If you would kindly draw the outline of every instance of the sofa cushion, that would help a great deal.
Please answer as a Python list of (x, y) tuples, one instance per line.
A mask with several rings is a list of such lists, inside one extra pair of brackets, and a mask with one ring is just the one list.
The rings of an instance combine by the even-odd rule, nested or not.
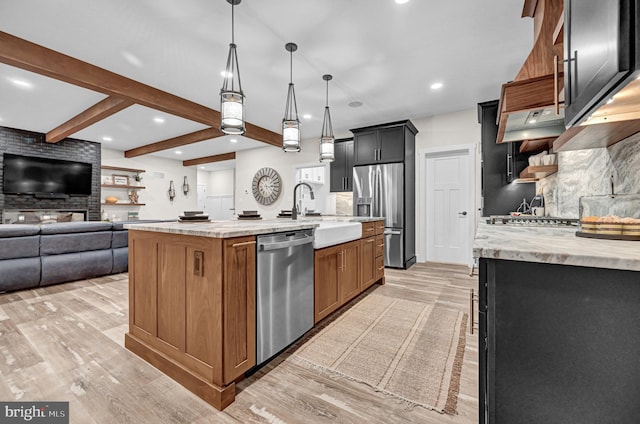
[(30, 288), (38, 286), (41, 276), (41, 262), (38, 256), (33, 258), (25, 258), (5, 260), (0, 260), (0, 291), (10, 291)]
[(18, 237), (34, 235), (39, 234), (40, 230), (40, 226), (36, 225), (16, 224), (0, 224), (0, 238)]
[(109, 274), (111, 273), (113, 261), (111, 248), (106, 250), (90, 251), (41, 257), (42, 265), (42, 276), (40, 282), (41, 286), (64, 282), (84, 279)]
[(117, 248), (112, 250), (113, 256), (113, 268), (111, 272), (115, 274), (116, 273), (127, 272), (128, 268), (128, 247)]
[(124, 230), (126, 231), (113, 231), (112, 234), (112, 243), (111, 247), (114, 248), (128, 247), (128, 231)]
[(78, 233), (91, 232), (108, 231), (112, 229), (112, 225), (110, 222), (94, 221), (82, 221), (80, 222), (70, 222), (46, 224), (41, 226), (40, 230), (40, 234), (45, 235), (55, 234)]
[(59, 254), (107, 249), (111, 248), (112, 231), (104, 231), (100, 232), (40, 235), (40, 253), (42, 256)]
[[(37, 257), (40, 255), (40, 236), (36, 235), (29, 236), (8, 238), (0, 238), (0, 260), (20, 258)], [(1, 275), (0, 280), (2, 280)]]

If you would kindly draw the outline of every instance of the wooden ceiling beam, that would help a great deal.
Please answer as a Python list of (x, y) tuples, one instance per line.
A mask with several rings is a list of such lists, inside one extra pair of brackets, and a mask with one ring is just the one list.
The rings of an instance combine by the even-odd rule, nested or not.
[(231, 160), (236, 158), (236, 153), (234, 152), (227, 153), (199, 158), (187, 160), (183, 161), (183, 166), (190, 166), (203, 164), (222, 161)]
[(134, 104), (132, 101), (120, 98), (109, 96), (56, 128), (48, 132), (45, 139), (49, 143), (56, 143), (71, 135), (122, 110)]
[(203, 130), (198, 131), (179, 136), (165, 140), (149, 144), (125, 151), (124, 154), (125, 158), (130, 158), (152, 153), (159, 151), (170, 149), (218, 137), (225, 135), (217, 128), (208, 128)]
[[(141, 105), (213, 127), (218, 127), (220, 122), (220, 113), (213, 109), (174, 95), (80, 60), (25, 40), (4, 32), (0, 31), (0, 62), (12, 66), (52, 78), (114, 97), (128, 100)], [(244, 136), (272, 145), (280, 144), (281, 136), (271, 131), (246, 122), (247, 131)]]

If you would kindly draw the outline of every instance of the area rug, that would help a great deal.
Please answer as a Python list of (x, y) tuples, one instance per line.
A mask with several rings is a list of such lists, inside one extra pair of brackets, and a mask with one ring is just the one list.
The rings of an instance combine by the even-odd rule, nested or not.
[(336, 374), (367, 385), (376, 390), (406, 402), (411, 406), (417, 405), (443, 413), (455, 414), (465, 343), (466, 314), (456, 310), (370, 293), (295, 350), (289, 360), (304, 366), (332, 374)]

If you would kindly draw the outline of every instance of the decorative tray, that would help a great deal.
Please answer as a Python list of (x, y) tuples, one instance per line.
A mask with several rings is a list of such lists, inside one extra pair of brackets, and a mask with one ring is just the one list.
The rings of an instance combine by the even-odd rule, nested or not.
[(576, 236), (580, 237), (600, 239), (620, 240), (633, 241), (640, 241), (640, 236), (636, 236), (619, 234), (604, 234), (592, 233), (577, 231)]
[(179, 222), (208, 222), (210, 221), (208, 215), (189, 215), (185, 216), (179, 216)]

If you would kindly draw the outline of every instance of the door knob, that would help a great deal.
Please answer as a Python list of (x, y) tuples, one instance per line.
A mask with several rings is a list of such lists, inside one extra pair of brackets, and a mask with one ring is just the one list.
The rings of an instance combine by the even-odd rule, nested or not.
[(458, 212), (459, 215), (466, 216), (467, 214), (467, 212), (465, 211), (461, 211), (463, 212)]

